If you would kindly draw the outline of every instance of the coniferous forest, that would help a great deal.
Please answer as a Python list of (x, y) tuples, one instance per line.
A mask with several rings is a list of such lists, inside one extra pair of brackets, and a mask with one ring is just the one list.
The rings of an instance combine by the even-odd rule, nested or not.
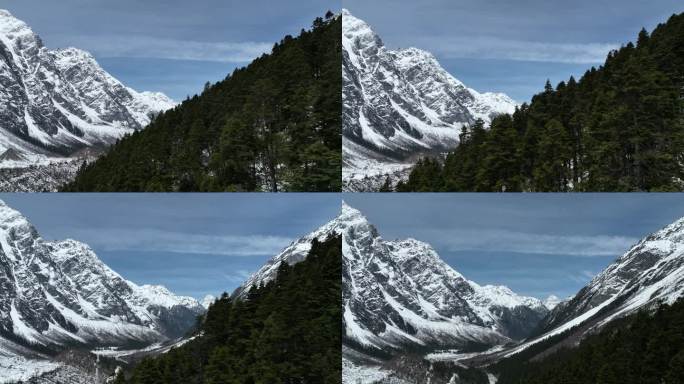
[(335, 236), (322, 242), (314, 241), (306, 260), (291, 266), (284, 262), (279, 268), (277, 278), (263, 286), (251, 290), (243, 301), (225, 295), (211, 305), (201, 322), (198, 332), (201, 336), (160, 356), (144, 360), (135, 367), (130, 377), (118, 376), (116, 384), (204, 384), (283, 383), (294, 384), (317, 383), (341, 383), (341, 378), (341, 236)]
[(424, 159), (415, 166), (408, 180), (397, 187), (398, 191), (679, 191), (684, 189), (684, 16), (679, 13), (660, 25), (650, 34), (644, 29), (639, 34), (636, 44), (630, 43), (610, 53), (602, 67), (589, 69), (578, 82), (573, 78), (554, 87), (548, 82), (542, 92), (534, 96), (529, 104), (524, 104), (512, 115), (503, 115), (494, 119), (488, 130), (481, 121), (462, 129), (459, 146), (444, 159)]
[(224, 80), (215, 84), (207, 84), (201, 94), (187, 99), (179, 106), (158, 116), (149, 126), (122, 139), (94, 163), (82, 166), (75, 181), (64, 187), (66, 191), (339, 191), (341, 187), (341, 41), (341, 18), (329, 11), (324, 18), (316, 18), (310, 30), (302, 30), (298, 37), (287, 36), (273, 46), (272, 52), (254, 60), (249, 66), (236, 70)]
[(684, 384), (684, 300), (680, 300), (671, 306), (663, 305), (652, 314), (644, 311), (623, 319), (614, 321), (600, 332), (584, 339), (577, 348), (564, 348), (537, 361), (522, 360), (514, 357), (508, 361), (504, 360), (498, 367), (500, 375), (499, 384), (583, 384), (591, 383), (606, 384)]

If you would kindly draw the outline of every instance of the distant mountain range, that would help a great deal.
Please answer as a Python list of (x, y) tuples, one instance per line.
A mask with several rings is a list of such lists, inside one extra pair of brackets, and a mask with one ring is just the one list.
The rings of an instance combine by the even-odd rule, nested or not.
[(342, 76), (343, 80), (342, 96), (343, 100), (343, 178), (345, 191), (359, 191), (378, 188), (389, 174), (396, 182), (421, 155), (447, 151), (457, 145), (462, 126), (472, 124), (479, 118), (489, 123), (494, 116), (505, 113), (513, 113), (517, 103), (503, 93), (481, 93), (469, 88), (442, 68), (434, 56), (427, 52), (416, 48), (389, 50), (369, 25), (346, 10), (343, 10), (342, 54), (343, 58)]
[[(87, 52), (74, 48), (50, 50), (44, 46), (40, 38), (28, 25), (5, 10), (0, 10), (0, 168), (14, 169), (68, 162), (75, 159), (91, 159), (124, 135), (142, 129), (159, 113), (175, 106), (175, 102), (161, 93), (144, 92), (140, 93), (124, 85), (100, 67), (94, 58)], [(13, 185), (4, 178), (0, 178), (0, 187), (4, 190), (22, 190), (25, 184)]]

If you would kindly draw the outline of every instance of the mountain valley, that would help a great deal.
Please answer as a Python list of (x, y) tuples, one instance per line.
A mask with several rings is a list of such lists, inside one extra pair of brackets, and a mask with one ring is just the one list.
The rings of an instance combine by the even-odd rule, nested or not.
[(607, 336), (611, 330), (635, 319), (644, 319), (670, 305), (678, 306), (684, 293), (684, 218), (644, 238), (611, 264), (575, 295), (564, 300), (552, 297), (544, 301), (517, 295), (504, 286), (481, 286), (468, 280), (445, 263), (429, 245), (413, 239), (386, 241), (358, 210), (345, 205), (341, 216), (343, 239), (343, 304), (344, 308), (343, 379), (344, 383), (453, 383), (472, 384), (497, 382), (513, 383), (512, 378), (524, 376), (529, 362), (545, 362), (548, 356), (570, 356), (583, 341)]

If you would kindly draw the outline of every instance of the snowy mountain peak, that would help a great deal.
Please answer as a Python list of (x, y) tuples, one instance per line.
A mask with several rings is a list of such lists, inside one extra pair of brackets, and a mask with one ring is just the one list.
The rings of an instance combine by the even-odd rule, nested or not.
[(340, 226), (342, 222), (339, 216), (323, 225), (314, 231), (294, 241), (281, 252), (270, 260), (255, 273), (250, 276), (244, 283), (233, 292), (232, 297), (244, 298), (252, 287), (256, 287), (271, 281), (276, 277), (278, 268), (283, 262), (292, 265), (304, 260), (307, 257), (314, 239), (319, 241), (323, 241), (332, 235), (340, 233)]
[(361, 46), (373, 45), (377, 47), (384, 46), (380, 38), (371, 28), (367, 23), (360, 19), (353, 16), (347, 9), (342, 9), (342, 29), (343, 45), (345, 40), (360, 47)]
[(99, 148), (110, 145), (125, 134), (141, 129), (148, 124), (153, 116), (176, 105), (169, 98), (159, 94), (142, 94), (126, 87), (119, 81), (102, 69), (91, 54), (75, 47), (51, 51), (44, 47), (42, 42), (26, 23), (13, 17), (9, 12), (3, 10), (0, 14), (0, 101), (0, 154), (11, 150), (14, 155), (3, 160), (0, 166), (25, 167), (31, 165), (45, 165), (55, 161), (67, 161), (71, 155), (75, 157), (86, 148), (93, 147)]
[(188, 296), (178, 296), (169, 291), (165, 286), (159, 285), (147, 285), (137, 286), (129, 282), (129, 283), (140, 296), (148, 301), (150, 304), (170, 309), (178, 306), (183, 307), (192, 308), (196, 310), (200, 308), (205, 308), (195, 299)]
[(11, 232), (14, 234), (21, 232), (27, 234), (26, 236), (37, 232), (28, 220), (18, 211), (7, 205), (4, 201), (0, 200), (0, 229), (7, 233)]
[(336, 220), (344, 223), (347, 225), (351, 225), (354, 223), (365, 223), (368, 221), (363, 214), (358, 210), (352, 207), (343, 201), (342, 203), (342, 207), (340, 216)]
[(175, 296), (165, 288), (158, 286), (138, 286), (125, 280), (101, 261), (88, 245), (74, 240), (45, 241), (23, 215), (0, 202), (0, 329), (11, 333), (28, 345), (40, 345), (57, 348), (67, 345), (96, 346), (122, 346), (134, 343), (156, 343), (181, 336), (195, 324), (196, 317), (205, 311), (193, 298)]
[(550, 310), (552, 310), (563, 301), (560, 298), (555, 295), (549, 295), (543, 302), (544, 306)]
[(514, 112), (517, 103), (503, 93), (480, 93), (466, 86), (443, 68), (433, 54), (415, 47), (397, 50), (388, 49), (367, 23), (343, 9), (343, 66), (342, 70), (343, 82), (343, 178), (346, 191), (374, 190), (382, 185), (388, 175), (395, 179), (407, 177), (406, 170), (420, 157), (452, 149), (458, 142), (461, 128), (481, 119), (487, 124), (497, 115)]
[(208, 294), (202, 299), (201, 304), (205, 309), (209, 309), (209, 308), (213, 303), (217, 301), (217, 299), (214, 295)]
[(470, 281), (443, 261), (429, 244), (413, 239), (389, 241), (383, 240), (372, 224), (358, 221), (361, 213), (349, 207), (346, 211), (354, 213), (347, 216), (354, 224), (348, 226), (341, 220), (340, 227), (343, 239), (343, 302), (345, 338), (366, 348), (378, 348), (386, 351), (401, 349), (406, 346), (416, 347), (465, 348), (472, 342), (487, 345), (495, 345), (526, 337), (548, 311), (538, 299), (516, 295), (508, 288), (500, 286), (480, 286)]
[(0, 9), (0, 34), (12, 34), (20, 32), (23, 34), (33, 34), (33, 33), (29, 26), (25, 23), (17, 18), (7, 10), (3, 9)]

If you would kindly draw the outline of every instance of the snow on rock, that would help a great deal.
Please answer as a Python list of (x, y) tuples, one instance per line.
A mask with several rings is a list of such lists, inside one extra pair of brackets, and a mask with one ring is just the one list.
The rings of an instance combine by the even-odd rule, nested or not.
[(563, 301), (555, 295), (549, 295), (543, 302), (544, 305), (547, 309), (552, 310), (559, 304)]
[(101, 261), (89, 246), (75, 240), (49, 241), (43, 239), (29, 221), (17, 211), (0, 201), (0, 327), (11, 332), (27, 345), (42, 345), (57, 348), (64, 345), (112, 346), (136, 343), (149, 344), (175, 338), (185, 334), (195, 323), (197, 316), (206, 310), (193, 298), (175, 296), (163, 287), (146, 285), (139, 286), (124, 279)]
[(30, 166), (44, 166), (51, 163), (69, 161), (80, 157), (84, 148), (95, 148), (99, 150), (113, 143), (124, 135), (143, 128), (149, 123), (154, 115), (174, 107), (176, 103), (161, 93), (139, 92), (127, 87), (101, 68), (91, 54), (75, 48), (49, 50), (27, 24), (12, 16), (8, 11), (0, 10), (0, 155), (11, 149), (16, 155), (8, 159), (0, 157), (0, 168), (26, 169)]
[(660, 303), (671, 304), (684, 296), (684, 218), (683, 218), (644, 238), (595, 277), (573, 297), (557, 304), (542, 324), (545, 333), (507, 352), (507, 356), (520, 352), (530, 346), (583, 324), (589, 325), (582, 332), (592, 332), (613, 320), (633, 313), (639, 310), (656, 308)]
[(255, 273), (248, 278), (244, 283), (233, 292), (232, 297), (244, 298), (247, 294), (250, 288), (259, 286), (260, 284), (264, 284), (272, 280), (276, 277), (279, 266), (284, 262), (290, 265), (297, 263), (305, 259), (310, 251), (313, 240), (323, 241), (332, 235), (340, 233), (339, 229), (340, 223), (340, 216), (325, 224), (314, 231), (294, 241), (281, 252), (270, 260)]
[(357, 18), (345, 9), (342, 14), (343, 22), (342, 42), (343, 48), (343, 177), (345, 190), (354, 191), (364, 190), (361, 184), (364, 180), (371, 184), (377, 184), (388, 176), (396, 183), (397, 179), (404, 178), (407, 173), (396, 173), (396, 166), (404, 168), (404, 163), (413, 164), (421, 154), (442, 152), (451, 149), (457, 144), (461, 127), (482, 118), (488, 124), (495, 115), (514, 112), (517, 103), (502, 93), (480, 93), (468, 87), (443, 69), (432, 54), (416, 48), (393, 50), (386, 48), (380, 38), (367, 23)]
[(357, 210), (344, 203), (338, 226), (343, 235), (343, 316), (345, 339), (365, 348), (400, 351), (408, 347), (461, 348), (473, 343), (494, 346), (526, 337), (548, 311), (538, 299), (520, 296), (503, 286), (481, 286), (467, 279), (444, 262), (430, 245), (414, 239), (388, 241), (383, 239), (377, 229)]
[(217, 297), (216, 297), (213, 295), (209, 294), (205, 296), (200, 303), (206, 309), (208, 309), (213, 303), (217, 301)]
[(0, 384), (9, 383), (14, 383), (18, 381), (25, 381), (33, 377), (58, 369), (60, 364), (49, 361), (48, 357), (34, 352), (27, 348), (10, 341), (0, 338)]
[(392, 373), (391, 371), (383, 369), (375, 365), (371, 365), (357, 364), (348, 359), (343, 357), (342, 364), (342, 384), (356, 384), (363, 383), (365, 384), (378, 382), (389, 377)]

